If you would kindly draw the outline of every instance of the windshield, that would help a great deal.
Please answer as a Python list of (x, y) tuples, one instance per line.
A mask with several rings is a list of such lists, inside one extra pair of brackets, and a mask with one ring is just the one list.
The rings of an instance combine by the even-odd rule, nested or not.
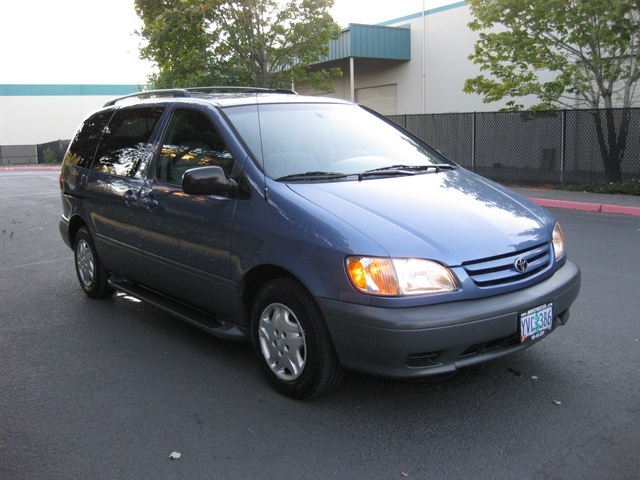
[(309, 104), (276, 104), (253, 106), (233, 107), (225, 109), (226, 114), (250, 150), (253, 156), (269, 177), (276, 179), (299, 180), (306, 178), (317, 180), (341, 178), (350, 175), (375, 174), (407, 174), (420, 171), (427, 172), (441, 170), (433, 166), (451, 167), (449, 163), (440, 155), (358, 106), (347, 104)]

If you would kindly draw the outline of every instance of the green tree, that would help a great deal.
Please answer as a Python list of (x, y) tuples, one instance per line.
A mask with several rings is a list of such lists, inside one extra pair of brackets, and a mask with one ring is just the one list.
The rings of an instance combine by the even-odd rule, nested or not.
[(468, 0), (475, 19), (469, 25), (472, 30), (481, 32), (470, 59), (480, 66), (481, 74), (465, 81), (464, 92), (482, 94), (486, 103), (509, 98), (508, 109), (519, 110), (525, 108), (512, 99), (532, 95), (540, 102), (531, 108), (537, 110), (559, 108), (592, 108), (604, 169), (610, 181), (619, 181), (629, 128), (629, 110), (615, 111), (614, 107), (630, 107), (639, 102), (634, 90), (639, 79), (640, 37), (640, 0)]
[(194, 2), (179, 0), (136, 0), (135, 4), (136, 12), (144, 24), (139, 34), (147, 43), (141, 50), (141, 57), (152, 61), (158, 66), (158, 72), (149, 79), (156, 88), (187, 87), (208, 85), (217, 83), (218, 77), (215, 65), (208, 49), (212, 40), (212, 33), (207, 31), (208, 27), (204, 7)]
[(310, 71), (309, 66), (328, 53), (329, 40), (340, 36), (340, 29), (328, 12), (334, 0), (242, 0), (238, 1), (220, 0), (135, 0), (136, 11), (144, 23), (140, 34), (147, 42), (141, 50), (141, 56), (156, 63), (159, 71), (151, 80), (158, 88), (212, 85), (235, 85), (290, 88), (295, 82), (309, 82), (317, 89), (329, 89), (331, 76), (338, 74), (336, 70), (315, 72)]

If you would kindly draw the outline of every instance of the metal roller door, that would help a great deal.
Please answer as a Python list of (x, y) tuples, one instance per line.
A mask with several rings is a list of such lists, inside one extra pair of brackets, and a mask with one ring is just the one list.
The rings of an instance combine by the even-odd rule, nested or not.
[(397, 115), (397, 85), (393, 83), (393, 85), (356, 89), (356, 102), (366, 106), (384, 115)]

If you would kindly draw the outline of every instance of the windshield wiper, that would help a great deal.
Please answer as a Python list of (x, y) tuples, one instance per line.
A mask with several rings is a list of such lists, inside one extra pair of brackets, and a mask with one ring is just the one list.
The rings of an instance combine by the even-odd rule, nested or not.
[(284, 180), (295, 181), (317, 180), (324, 179), (335, 179), (344, 178), (348, 175), (340, 172), (309, 171), (309, 172), (292, 174), (277, 178), (278, 181)]
[(432, 170), (437, 173), (443, 170), (454, 170), (458, 166), (447, 164), (417, 165), (405, 165), (399, 164), (390, 166), (378, 168), (366, 171), (361, 174), (361, 176), (392, 175), (412, 175), (418, 172), (422, 172)]

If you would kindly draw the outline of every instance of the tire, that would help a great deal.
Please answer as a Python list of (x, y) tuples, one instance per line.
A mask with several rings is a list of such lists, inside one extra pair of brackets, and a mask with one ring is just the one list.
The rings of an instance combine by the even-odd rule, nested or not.
[(77, 276), (81, 287), (88, 296), (92, 298), (105, 298), (111, 296), (115, 290), (108, 283), (108, 273), (102, 264), (96, 251), (92, 237), (86, 227), (81, 227), (76, 236), (74, 246), (74, 257)]
[(308, 399), (322, 395), (337, 387), (343, 377), (343, 372), (331, 341), (328, 329), (321, 312), (315, 301), (308, 291), (292, 279), (280, 278), (266, 284), (257, 295), (251, 318), (251, 329), (254, 349), (265, 375), (276, 390), (289, 397), (297, 399)]

